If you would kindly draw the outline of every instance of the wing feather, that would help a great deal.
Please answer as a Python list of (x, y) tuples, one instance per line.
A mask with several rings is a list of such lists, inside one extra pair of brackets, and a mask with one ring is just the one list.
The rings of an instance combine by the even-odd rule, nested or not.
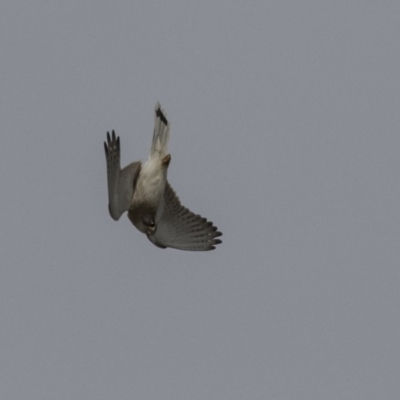
[(157, 229), (155, 235), (148, 235), (149, 240), (159, 247), (164, 248), (169, 247), (183, 250), (194, 251), (205, 251), (215, 249), (215, 245), (221, 243), (221, 240), (216, 238), (222, 235), (213, 224), (205, 218), (193, 213), (181, 204), (179, 199), (168, 182), (167, 182), (164, 194), (164, 200), (165, 202), (163, 214), (157, 224)]
[(129, 209), (132, 201), (135, 185), (141, 166), (141, 162), (135, 162), (130, 164), (121, 170), (120, 167), (120, 141), (118, 136), (117, 138), (113, 130), (111, 137), (108, 131), (107, 134), (107, 142), (104, 143), (105, 153), (107, 164), (108, 198), (109, 196), (109, 211), (111, 216), (114, 220), (118, 220), (124, 212)]

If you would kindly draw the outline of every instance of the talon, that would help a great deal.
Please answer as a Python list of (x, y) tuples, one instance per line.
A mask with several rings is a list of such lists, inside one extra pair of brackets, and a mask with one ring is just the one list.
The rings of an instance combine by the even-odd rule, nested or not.
[(164, 165), (168, 167), (170, 163), (171, 159), (171, 155), (169, 153), (168, 155), (164, 156), (161, 161), (162, 161), (162, 165)]

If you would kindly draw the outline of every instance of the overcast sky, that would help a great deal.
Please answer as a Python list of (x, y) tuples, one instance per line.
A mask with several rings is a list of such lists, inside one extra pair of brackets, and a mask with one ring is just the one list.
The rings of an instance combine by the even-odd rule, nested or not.
[[(400, 75), (400, 1), (140, 1), (37, 1), (2, 1), (0, 7), (0, 190), (0, 398), (5, 400), (216, 399), (339, 400), (398, 399), (400, 391)], [(105, 159), (103, 145), (107, 130), (114, 129), (121, 138), (122, 164), (149, 157), (156, 101), (160, 101), (171, 123), (169, 180), (185, 206), (213, 221), (223, 233), (223, 243), (213, 252), (197, 253), (158, 249), (123, 216), (117, 223), (108, 215)]]

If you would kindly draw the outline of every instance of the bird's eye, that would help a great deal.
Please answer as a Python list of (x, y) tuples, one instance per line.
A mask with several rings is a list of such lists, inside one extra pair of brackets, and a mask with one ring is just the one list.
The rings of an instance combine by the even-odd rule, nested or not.
[(143, 220), (143, 223), (147, 226), (151, 228), (154, 228), (155, 227), (155, 223), (152, 219), (151, 221)]

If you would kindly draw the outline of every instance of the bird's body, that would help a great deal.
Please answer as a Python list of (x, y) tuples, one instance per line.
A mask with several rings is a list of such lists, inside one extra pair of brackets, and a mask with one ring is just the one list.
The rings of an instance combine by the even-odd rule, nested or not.
[(222, 243), (217, 237), (222, 235), (213, 225), (204, 218), (192, 213), (182, 205), (167, 180), (167, 173), (171, 157), (168, 153), (169, 129), (169, 124), (158, 102), (155, 111), (155, 124), (150, 155), (146, 163), (135, 162), (120, 170), (120, 143), (113, 130), (111, 138), (108, 132), (105, 149), (107, 164), (109, 207), (110, 214), (113, 219), (118, 220), (124, 211), (128, 211), (128, 217), (137, 229), (143, 233), (157, 246), (162, 248), (171, 247), (184, 250), (212, 250), (216, 244)]
[(138, 204), (149, 201), (155, 201), (158, 205), (162, 200), (162, 196), (164, 192), (167, 178), (167, 167), (162, 165), (161, 160), (154, 157), (150, 157), (143, 165), (138, 179), (133, 197), (133, 207)]
[(142, 215), (148, 213), (154, 221), (160, 220), (159, 219), (163, 209), (163, 196), (167, 179), (167, 167), (162, 164), (160, 159), (155, 156), (150, 156), (149, 158), (142, 167), (138, 178), (132, 200), (132, 204), (128, 212), (128, 217), (138, 230), (144, 233), (148, 233), (148, 227), (142, 223)]

